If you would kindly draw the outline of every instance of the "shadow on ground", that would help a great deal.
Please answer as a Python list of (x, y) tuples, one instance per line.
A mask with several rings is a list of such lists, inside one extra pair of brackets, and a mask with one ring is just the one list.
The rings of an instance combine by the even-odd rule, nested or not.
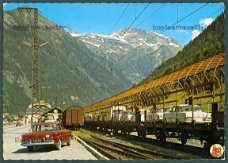
[(41, 146), (39, 147), (35, 147), (32, 152), (30, 152), (26, 149), (28, 148), (23, 148), (18, 150), (12, 153), (16, 153), (19, 154), (22, 153), (20, 154), (24, 153), (22, 154), (27, 153), (43, 153), (50, 152), (54, 150), (58, 150), (54, 148), (56, 147), (52, 146), (47, 146), (45, 147)]

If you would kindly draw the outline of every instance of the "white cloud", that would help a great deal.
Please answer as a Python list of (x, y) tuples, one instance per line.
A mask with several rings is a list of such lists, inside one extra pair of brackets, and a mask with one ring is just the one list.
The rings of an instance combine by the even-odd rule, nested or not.
[(200, 34), (200, 31), (198, 30), (193, 30), (192, 33), (192, 40)]
[[(202, 28), (203, 26), (203, 30), (205, 28), (213, 22), (213, 19), (211, 18), (206, 18), (201, 20), (200, 19), (199, 24)], [(201, 33), (201, 30), (193, 30), (192, 33), (192, 40), (196, 37)]]
[(213, 21), (213, 19), (211, 18), (206, 18), (199, 21), (199, 23), (200, 26), (206, 27), (212, 23)]

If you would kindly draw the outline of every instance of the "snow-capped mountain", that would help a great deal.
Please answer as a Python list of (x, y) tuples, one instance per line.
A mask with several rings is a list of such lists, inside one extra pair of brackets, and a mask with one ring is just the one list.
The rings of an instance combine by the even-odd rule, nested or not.
[(77, 34), (72, 35), (82, 42), (90, 49), (96, 53), (96, 55), (100, 56), (100, 62), (107, 62), (106, 66), (111, 66), (110, 69), (114, 64), (121, 71), (125, 73), (128, 78), (134, 83), (137, 83), (143, 79), (151, 70), (159, 65), (164, 61), (175, 55), (178, 51), (182, 49), (182, 45), (175, 40), (169, 38), (163, 35), (141, 29), (137, 29), (133, 28), (128, 30), (127, 29), (123, 29), (106, 36), (107, 35), (102, 35), (93, 33), (81, 35)]

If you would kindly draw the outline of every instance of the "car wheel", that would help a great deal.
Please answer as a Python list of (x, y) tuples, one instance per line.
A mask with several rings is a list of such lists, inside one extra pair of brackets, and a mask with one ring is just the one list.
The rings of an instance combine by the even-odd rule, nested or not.
[(60, 150), (61, 148), (61, 144), (62, 146), (61, 140), (59, 140), (57, 145), (56, 146), (57, 150)]
[(71, 142), (71, 137), (69, 137), (69, 141), (67, 142), (67, 146), (70, 146)]
[(33, 151), (33, 146), (27, 146), (28, 151), (31, 152)]

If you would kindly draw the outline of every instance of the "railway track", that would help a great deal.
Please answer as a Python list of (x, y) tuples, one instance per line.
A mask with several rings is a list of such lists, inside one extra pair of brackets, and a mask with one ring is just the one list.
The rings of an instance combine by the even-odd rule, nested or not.
[[(200, 157), (208, 159), (211, 158), (210, 152), (206, 149), (199, 147), (188, 145), (184, 145), (173, 142), (162, 142), (158, 140), (150, 138), (145, 138), (143, 139), (137, 136), (131, 135), (127, 135), (127, 137), (121, 134), (116, 134), (111, 136), (121, 140), (133, 143), (134, 144), (139, 144), (142, 142), (147, 144), (148, 145), (152, 145), (156, 147), (162, 147), (171, 150), (176, 151), (176, 153), (183, 152), (187, 154), (191, 154), (200, 156)], [(171, 156), (167, 156), (160, 153), (160, 157), (163, 157), (163, 159), (184, 159), (181, 157)], [(95, 130), (92, 130), (93, 133), (94, 131), (98, 133), (104, 134), (103, 132)], [(152, 155), (154, 151), (150, 150), (150, 151)], [(149, 151), (144, 151), (144, 153), (148, 152)], [(157, 153), (159, 152), (154, 152)]]
[(171, 149), (178, 151), (181, 151), (187, 153), (195, 154), (208, 159), (209, 158), (211, 158), (210, 151), (209, 153), (208, 149), (203, 148), (189, 145), (184, 145), (173, 142), (161, 142), (160, 140), (149, 138), (145, 138), (143, 139), (137, 136), (131, 135), (130, 136), (126, 138), (121, 136), (122, 139), (124, 140), (128, 139), (135, 140), (142, 142), (149, 143), (147, 144), (152, 144), (156, 146), (162, 146), (166, 148)]
[(95, 139), (112, 145), (122, 149), (122, 150), (131, 152), (132, 153), (137, 153), (135, 154), (141, 153), (141, 154), (149, 159), (184, 159), (183, 157), (171, 156), (164, 154), (149, 150), (150, 149), (145, 149), (137, 147), (130, 146), (125, 144), (119, 143), (114, 142), (103, 139), (93, 136), (90, 136)]
[(92, 136), (92, 138), (91, 139), (79, 137), (81, 139), (96, 149), (101, 153), (110, 159), (121, 160), (133, 160), (137, 159), (144, 160), (161, 160), (165, 159), (174, 158), (172, 157), (167, 156), (157, 153), (151, 151), (138, 148), (122, 144), (118, 143), (116, 143), (106, 140)]

